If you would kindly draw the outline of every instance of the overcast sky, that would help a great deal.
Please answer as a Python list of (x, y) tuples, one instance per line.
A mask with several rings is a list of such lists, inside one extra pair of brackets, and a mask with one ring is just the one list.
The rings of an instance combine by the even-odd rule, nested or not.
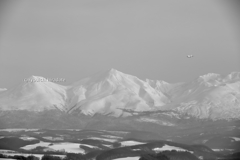
[[(93, 74), (107, 69), (114, 68), (125, 73), (131, 74), (143, 79), (147, 78), (152, 79), (164, 80), (170, 82), (190, 81), (200, 75), (213, 72), (216, 73), (225, 74), (235, 71), (240, 71), (240, 18), (238, 1), (228, 0), (230, 1), (214, 0), (209, 1), (195, 0), (83, 0), (2, 0), (0, 4), (0, 88), (8, 88), (19, 83), (31, 75), (42, 76), (46, 78), (66, 78), (65, 86)], [(192, 58), (187, 58), (188, 53), (195, 56)]]

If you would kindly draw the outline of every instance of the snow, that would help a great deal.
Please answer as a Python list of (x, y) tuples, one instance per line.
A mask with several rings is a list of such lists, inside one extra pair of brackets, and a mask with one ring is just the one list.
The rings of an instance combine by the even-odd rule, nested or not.
[(240, 138), (238, 137), (230, 137), (232, 138), (236, 141), (240, 141)]
[(14, 132), (18, 132), (23, 131), (27, 132), (28, 131), (37, 131), (40, 129), (33, 129), (19, 128), (13, 128), (9, 129), (0, 129), (0, 131)]
[[(4, 155), (12, 156), (16, 155), (20, 155), (26, 157), (31, 156), (32, 155), (41, 159), (44, 155), (45, 154), (32, 154), (18, 153), (5, 153)], [(52, 155), (50, 156), (55, 156), (63, 158), (66, 156), (64, 155)]]
[(45, 131), (43, 132), (33, 132), (37, 134), (41, 134), (45, 133)]
[[(66, 91), (66, 86), (59, 85), (52, 82), (47, 81), (46, 82), (43, 77), (31, 77), (14, 88), (8, 91), (4, 92), (0, 94), (0, 109), (3, 110), (19, 110), (40, 111), (54, 109), (58, 108), (58, 109), (63, 111), (66, 109), (64, 108), (66, 101), (66, 96), (67, 98)], [(36, 79), (36, 81), (35, 82), (27, 81), (29, 79)]]
[(209, 140), (203, 140), (202, 143), (205, 143)]
[(60, 143), (56, 144), (56, 143), (49, 147), (50, 148), (51, 148), (55, 150), (65, 150), (66, 152), (73, 153), (84, 153), (84, 150), (80, 149), (79, 145), (81, 144), (75, 143), (69, 143), (65, 142), (67, 143)]
[(213, 73), (209, 73), (201, 76), (199, 76), (199, 81), (202, 81), (207, 82), (216, 80), (220, 78), (220, 74)]
[(86, 139), (92, 139), (104, 141), (111, 142), (116, 142), (118, 140), (114, 139), (110, 139), (104, 138), (95, 137), (91, 137)]
[(85, 146), (91, 148), (98, 148), (98, 147), (90, 145), (84, 144), (80, 144), (80, 148), (81, 146)]
[(0, 149), (0, 153), (13, 153), (16, 152), (12, 150)]
[(26, 145), (26, 146), (20, 148), (27, 150), (31, 150), (39, 146), (43, 147), (47, 147), (52, 143), (48, 142), (45, 142), (41, 141), (38, 143), (30, 145)]
[(142, 149), (131, 149), (134, 151), (140, 151)]
[(72, 108), (70, 112), (73, 112), (80, 107), (82, 113), (92, 115), (96, 113), (100, 113), (102, 114), (109, 113), (109, 109), (113, 114), (117, 116), (122, 114), (122, 111), (117, 108), (125, 108), (130, 106), (128, 105), (134, 103), (133, 108), (135, 110), (142, 111), (151, 109), (152, 105), (159, 106), (165, 105), (168, 98), (163, 94), (157, 91), (146, 82), (134, 76), (123, 73), (114, 69), (112, 69), (105, 72), (100, 73), (84, 79), (69, 86), (63, 86), (49, 81), (45, 78), (38, 76), (33, 76), (26, 78), (25, 82), (14, 88), (12, 90), (0, 97), (0, 105), (2, 110), (15, 110), (13, 109), (23, 110), (40, 111), (53, 109), (57, 109), (67, 112), (69, 108)]
[(83, 129), (66, 129), (64, 130), (75, 131), (81, 131)]
[(216, 152), (227, 151), (234, 151), (234, 149), (211, 149)]
[(160, 148), (157, 148), (151, 149), (157, 152), (166, 151), (166, 150), (171, 151), (171, 150), (182, 151), (187, 151), (193, 153), (192, 151), (189, 151), (179, 147), (171, 146), (165, 144), (164, 146)]
[(143, 144), (147, 144), (146, 143), (135, 141), (124, 141), (120, 142), (122, 146), (131, 146)]
[(103, 137), (114, 139), (122, 139), (122, 137), (110, 135), (100, 135)]
[[(0, 110), (19, 110), (40, 111), (54, 109), (58, 109), (64, 112), (70, 113), (78, 111), (88, 115), (93, 115), (97, 113), (103, 114), (112, 113), (115, 117), (132, 115), (122, 110), (127, 109), (134, 111), (151, 111), (154, 109), (163, 109), (163, 107), (172, 102), (177, 103), (173, 105), (173, 109), (201, 118), (221, 119), (240, 118), (240, 111), (239, 107), (240, 97), (240, 72), (233, 72), (226, 77), (213, 73), (205, 74), (196, 79), (191, 82), (183, 83), (170, 84), (166, 82), (157, 80), (142, 80), (135, 76), (123, 73), (114, 69), (112, 69), (83, 79), (69, 86), (64, 86), (46, 80), (46, 78), (35, 76), (28, 78), (37, 82), (25, 82), (10, 90), (5, 91), (0, 93)], [(161, 124), (160, 122), (154, 119), (141, 119), (142, 121)], [(163, 122), (163, 125), (174, 125), (168, 122)], [(179, 108), (174, 108), (175, 106)]]
[(102, 145), (107, 147), (112, 148), (112, 145), (110, 145), (102, 144)]
[(138, 119), (136, 119), (136, 121), (143, 122), (155, 123), (160, 125), (171, 126), (175, 126), (175, 124), (165, 121), (151, 118), (146, 117), (142, 117)]
[(121, 158), (113, 159), (114, 160), (139, 160), (140, 157), (123, 157), (125, 158)]
[(103, 132), (108, 132), (114, 134), (121, 134), (125, 135), (129, 133), (130, 132), (122, 131), (113, 131), (103, 130), (99, 130)]
[(53, 137), (49, 136), (47, 137), (41, 137), (48, 140), (56, 141), (63, 140), (65, 139), (62, 137)]
[[(44, 147), (55, 150), (55, 151), (64, 150), (67, 152), (72, 153), (85, 153), (84, 150), (82, 150), (79, 146), (81, 145), (78, 143), (72, 143), (68, 142), (60, 143), (52, 143), (40, 141), (39, 143), (31, 145), (28, 145), (20, 148), (27, 150), (31, 150), (39, 146)], [(50, 145), (51, 144), (53, 145)]]
[(37, 138), (24, 136), (22, 137), (18, 137), (21, 139), (29, 141), (33, 140), (37, 140), (35, 139)]

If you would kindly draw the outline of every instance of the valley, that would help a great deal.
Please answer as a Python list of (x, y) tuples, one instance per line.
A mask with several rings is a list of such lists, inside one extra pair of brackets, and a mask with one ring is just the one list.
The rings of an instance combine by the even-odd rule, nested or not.
[[(221, 159), (228, 155), (235, 153), (240, 152), (240, 138), (239, 134), (240, 130), (240, 125), (232, 124), (225, 122), (226, 124), (221, 123), (217, 124), (215, 121), (211, 126), (209, 122), (207, 125), (202, 124), (197, 126), (186, 129), (178, 129), (171, 126), (159, 127), (159, 130), (165, 130), (161, 132), (126, 130), (105, 130), (83, 129), (28, 129), (24, 128), (14, 129), (0, 129), (0, 148), (1, 154), (10, 155), (36, 155), (37, 157), (41, 157), (45, 154), (50, 154), (64, 158), (67, 153), (83, 154), (88, 159), (107, 159), (108, 156), (113, 157), (115, 156), (119, 158), (118, 154), (123, 152), (126, 154), (121, 154), (120, 158), (132, 157), (134, 155), (139, 157), (144, 153), (156, 153), (164, 151), (170, 151), (174, 150), (182, 152), (188, 152), (203, 159)], [(169, 134), (163, 134), (164, 132)]]

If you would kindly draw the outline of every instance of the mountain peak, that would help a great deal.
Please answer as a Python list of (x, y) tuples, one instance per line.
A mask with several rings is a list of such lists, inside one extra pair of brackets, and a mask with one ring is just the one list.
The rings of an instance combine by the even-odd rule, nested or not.
[(214, 73), (208, 73), (206, 74), (198, 77), (202, 80), (205, 80), (206, 81), (217, 78), (221, 75), (220, 74)]
[(94, 79), (102, 79), (100, 80), (105, 79), (106, 79), (114, 77), (120, 77), (126, 75), (128, 74), (126, 74), (121, 72), (113, 68), (110, 69), (99, 73), (98, 73), (91, 77)]
[(221, 75), (216, 73), (210, 73), (200, 76), (199, 77), (197, 80), (198, 82), (203, 83), (210, 85), (212, 84), (210, 83), (214, 83), (214, 84), (221, 79)]
[(231, 78), (232, 79), (240, 79), (240, 72), (231, 72), (227, 77)]
[(113, 68), (112, 67), (109, 71), (108, 69), (108, 74), (111, 75), (123, 74), (123, 73)]
[(108, 71), (110, 72), (114, 72), (119, 71), (114, 68), (112, 68)]

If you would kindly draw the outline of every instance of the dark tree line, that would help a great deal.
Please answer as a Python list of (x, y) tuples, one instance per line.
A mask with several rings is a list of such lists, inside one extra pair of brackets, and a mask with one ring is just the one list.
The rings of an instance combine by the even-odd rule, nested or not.
[[(64, 158), (62, 158), (58, 156), (53, 156), (49, 154), (45, 154), (41, 159), (41, 160), (86, 160), (85, 156), (81, 154), (69, 153), (68, 152)], [(20, 160), (40, 160), (40, 158), (37, 157), (32, 155), (25, 157), (26, 156), (17, 155), (11, 156), (0, 154), (0, 158), (8, 158)]]
[(155, 154), (145, 154), (141, 156), (139, 160), (199, 160), (196, 156), (188, 152), (182, 152), (176, 151), (172, 150), (174, 151), (165, 151)]
[(39, 158), (32, 155), (25, 157), (26, 156), (17, 155), (11, 156), (0, 154), (0, 158), (8, 158), (20, 160), (39, 160)]

